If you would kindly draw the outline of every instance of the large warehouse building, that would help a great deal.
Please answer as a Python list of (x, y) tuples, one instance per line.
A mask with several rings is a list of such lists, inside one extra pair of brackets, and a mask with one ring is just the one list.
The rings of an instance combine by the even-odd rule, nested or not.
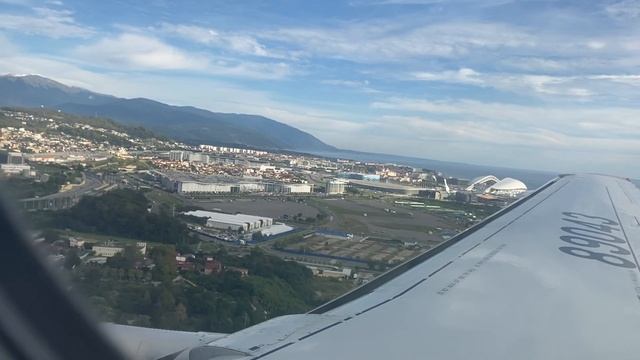
[(227, 214), (223, 213), (199, 210), (184, 213), (188, 215), (208, 218), (206, 226), (217, 229), (224, 230), (240, 231), (247, 232), (259, 230), (269, 227), (273, 224), (273, 219), (271, 218), (242, 214)]
[(172, 192), (176, 192), (182, 194), (190, 194), (194, 195), (201, 194), (224, 194), (231, 193), (260, 192), (265, 191), (265, 185), (256, 181), (246, 181), (236, 178), (208, 176), (195, 176), (191, 174), (176, 172), (166, 172), (150, 171), (151, 176), (158, 178), (165, 189)]
[(230, 184), (207, 183), (188, 181), (176, 181), (175, 185), (176, 187), (176, 192), (181, 193), (230, 193), (232, 185)]
[(313, 184), (303, 183), (289, 183), (274, 182), (270, 183), (264, 183), (264, 191), (273, 193), (294, 194), (308, 194), (313, 192)]

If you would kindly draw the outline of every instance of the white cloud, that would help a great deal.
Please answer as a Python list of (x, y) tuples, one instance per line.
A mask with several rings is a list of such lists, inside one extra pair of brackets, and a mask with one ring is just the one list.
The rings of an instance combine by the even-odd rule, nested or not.
[(441, 57), (446, 58), (463, 56), (474, 50), (496, 50), (502, 48), (533, 46), (533, 37), (511, 26), (501, 24), (477, 22), (454, 22), (415, 26), (408, 26), (400, 22), (370, 22), (344, 26), (337, 26), (333, 29), (323, 28), (287, 28), (263, 33), (262, 37), (275, 41), (281, 41), (297, 47), (308, 54), (332, 58), (345, 59), (368, 63), (395, 61), (405, 61), (413, 59)]
[(94, 34), (94, 30), (89, 27), (83, 26), (76, 22), (71, 11), (62, 9), (53, 9), (45, 7), (36, 7), (32, 9), (33, 13), (28, 15), (4, 14), (0, 14), (0, 29), (14, 31), (33, 35), (37, 35), (55, 38), (85, 38)]
[(588, 77), (591, 79), (604, 80), (635, 86), (640, 86), (640, 75), (597, 75)]
[(589, 144), (607, 144), (601, 150), (608, 151), (629, 150), (640, 156), (640, 143), (636, 140), (640, 133), (640, 125), (637, 121), (640, 116), (640, 109), (632, 107), (583, 107), (518, 105), (498, 102), (483, 102), (475, 100), (444, 100), (436, 101), (408, 98), (392, 98), (385, 101), (371, 103), (372, 108), (401, 113), (414, 112), (426, 114), (427, 118), (444, 128), (464, 134), (476, 133), (483, 136), (475, 136), (474, 140), (497, 144), (507, 139), (513, 139), (512, 145), (525, 144), (542, 148), (548, 146), (576, 147), (586, 150), (592, 149)]
[(93, 44), (78, 47), (74, 52), (78, 57), (88, 62), (111, 69), (148, 71), (161, 70), (179, 70), (210, 75), (216, 75), (234, 77), (243, 77), (261, 79), (279, 79), (288, 76), (292, 73), (289, 65), (283, 62), (267, 63), (244, 61), (220, 57), (213, 57), (204, 53), (189, 52), (166, 43), (156, 38), (138, 33), (124, 33), (114, 37), (106, 37)]
[(626, 18), (636, 18), (640, 17), (640, 1), (636, 0), (621, 0), (613, 3), (605, 7), (606, 12), (613, 17), (625, 19)]
[(640, 100), (640, 93), (637, 92), (637, 88), (640, 84), (640, 74), (592, 74), (565, 76), (537, 75), (513, 73), (481, 73), (468, 68), (463, 68), (457, 71), (451, 70), (436, 72), (417, 72), (410, 74), (410, 78), (421, 81), (430, 82), (439, 82), (490, 88), (506, 91), (528, 96), (537, 95), (547, 100), (552, 100), (556, 102), (561, 99), (573, 101), (594, 101), (598, 99), (607, 99), (619, 102), (631, 102)]
[(481, 78), (479, 73), (469, 68), (462, 68), (456, 71), (445, 71), (437, 73), (431, 72), (417, 72), (412, 74), (416, 79), (426, 81), (451, 82), (455, 83), (470, 84), (485, 85), (485, 81)]
[(270, 58), (285, 59), (292, 59), (296, 57), (295, 53), (272, 49), (268, 49), (266, 45), (262, 44), (256, 37), (249, 34), (238, 32), (221, 31), (210, 27), (180, 24), (163, 23), (156, 28), (152, 27), (150, 29), (164, 35), (176, 37), (207, 46), (219, 48), (228, 51), (239, 54)]
[(404, 140), (379, 143), (392, 145), (378, 149), (396, 153), (475, 163), (557, 170), (565, 172), (578, 171), (596, 171), (631, 176), (640, 176), (637, 169), (629, 168), (628, 164), (640, 161), (640, 125), (637, 121), (640, 116), (640, 109), (633, 107), (580, 107), (519, 105), (495, 102), (482, 102), (474, 100), (449, 100), (433, 101), (409, 98), (390, 98), (385, 101), (373, 102), (371, 107), (387, 114), (374, 119), (366, 134), (371, 135), (372, 129), (383, 138)]
[(483, 87), (491, 87), (500, 90), (529, 94), (534, 93), (553, 96), (564, 96), (576, 98), (587, 98), (595, 95), (594, 91), (581, 87), (580, 78), (565, 76), (564, 77), (543, 75), (511, 74), (502, 74), (480, 73), (468, 68), (463, 68), (456, 71), (428, 72), (417, 72), (410, 75), (415, 79), (430, 82), (441, 82), (468, 85), (473, 85)]
[(381, 93), (381, 91), (373, 88), (370, 86), (370, 82), (367, 80), (358, 81), (360, 80), (352, 80), (330, 79), (320, 80), (321, 84), (331, 85), (342, 88), (351, 88), (365, 93), (372, 94), (377, 94)]
[(206, 59), (186, 53), (181, 50), (164, 43), (157, 39), (137, 34), (129, 34), (125, 33), (113, 38), (103, 38), (93, 45), (81, 46), (76, 50), (76, 54), (83, 58), (114, 67), (129, 67), (137, 69), (178, 69), (201, 70), (207, 67), (207, 63)]

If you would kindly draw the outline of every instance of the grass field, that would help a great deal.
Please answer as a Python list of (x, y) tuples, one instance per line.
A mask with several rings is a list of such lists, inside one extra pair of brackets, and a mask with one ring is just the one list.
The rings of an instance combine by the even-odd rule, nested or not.
[(88, 242), (95, 243), (103, 243), (111, 241), (121, 243), (134, 245), (137, 242), (145, 242), (152, 247), (154, 244), (161, 245), (161, 243), (155, 243), (151, 241), (129, 238), (110, 235), (106, 235), (90, 233), (86, 233), (69, 230), (61, 231), (61, 235), (74, 237), (78, 239), (82, 239)]
[(312, 287), (315, 291), (317, 296), (324, 302), (332, 300), (354, 288), (354, 282), (350, 280), (343, 280), (327, 278), (315, 277), (312, 280)]
[(353, 197), (342, 199), (314, 199), (312, 204), (329, 215), (327, 227), (338, 229), (360, 236), (373, 236), (385, 239), (392, 239), (406, 241), (415, 241), (421, 243), (429, 243), (442, 240), (438, 232), (442, 229), (457, 229), (457, 225), (444, 217), (424, 211), (417, 211), (413, 209), (404, 208), (393, 203), (394, 198), (382, 199), (358, 198)]

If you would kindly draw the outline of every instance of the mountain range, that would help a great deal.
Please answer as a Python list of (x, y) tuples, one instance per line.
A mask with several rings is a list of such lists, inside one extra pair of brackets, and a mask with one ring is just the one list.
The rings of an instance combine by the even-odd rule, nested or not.
[(189, 106), (175, 106), (144, 98), (127, 99), (98, 93), (76, 87), (69, 86), (47, 78), (36, 75), (26, 75), (20, 76), (6, 75), (0, 77), (0, 106), (26, 107), (30, 108), (43, 106), (47, 108), (59, 110), (76, 115), (105, 117), (127, 125), (143, 126), (157, 133), (192, 145), (205, 144), (216, 144), (232, 146), (241, 146), (272, 150), (287, 150), (304, 152), (333, 151), (338, 150), (310, 134), (272, 119), (257, 115), (213, 112)]

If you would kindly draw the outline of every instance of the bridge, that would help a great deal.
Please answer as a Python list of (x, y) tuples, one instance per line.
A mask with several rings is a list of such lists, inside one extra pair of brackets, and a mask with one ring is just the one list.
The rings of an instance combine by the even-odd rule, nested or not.
[(58, 210), (70, 208), (79, 202), (82, 196), (94, 194), (96, 193), (108, 185), (103, 184), (95, 175), (89, 174), (83, 174), (84, 180), (82, 184), (69, 190), (45, 196), (18, 200), (18, 204), (25, 210), (31, 211), (36, 210)]

